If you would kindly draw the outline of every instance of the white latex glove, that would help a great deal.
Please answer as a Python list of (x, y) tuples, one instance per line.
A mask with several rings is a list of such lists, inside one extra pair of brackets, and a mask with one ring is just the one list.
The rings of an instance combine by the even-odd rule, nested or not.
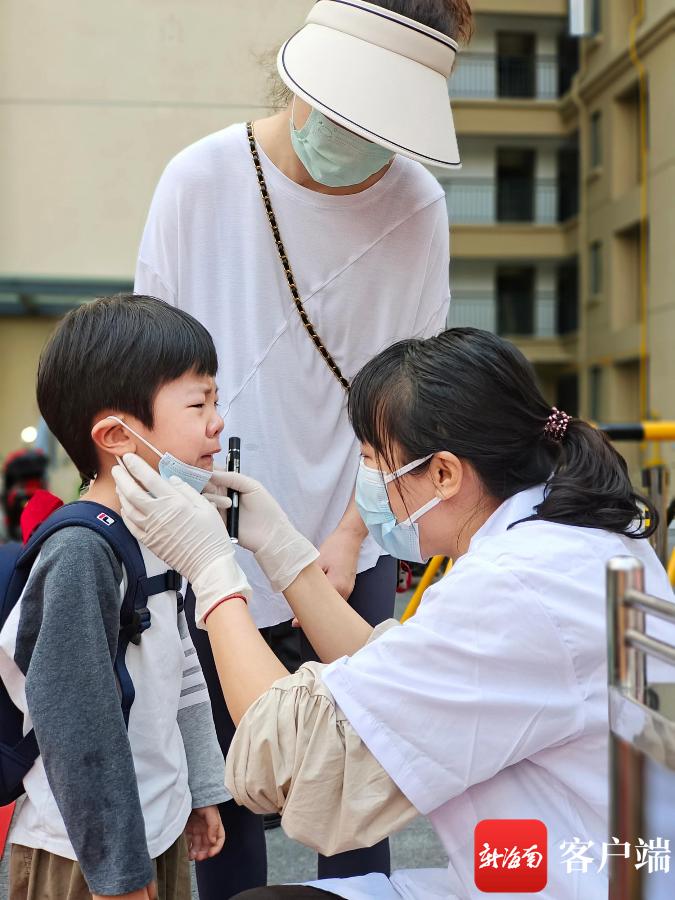
[(239, 492), (239, 541), (242, 546), (254, 552), (255, 558), (275, 591), (282, 592), (292, 583), (302, 570), (319, 557), (319, 551), (291, 523), (275, 499), (258, 481), (240, 474), (216, 469), (203, 496), (224, 512), (230, 506), (226, 495), (229, 488)]
[(234, 550), (218, 510), (194, 489), (176, 477), (166, 481), (136, 454), (125, 454), (122, 465), (113, 466), (112, 473), (120, 499), (123, 519), (134, 537), (170, 566), (180, 572), (191, 583), (196, 599), (195, 619), (198, 627), (205, 628), (204, 618), (224, 597), (239, 594), (250, 600), (251, 590), (245, 575), (234, 558)]

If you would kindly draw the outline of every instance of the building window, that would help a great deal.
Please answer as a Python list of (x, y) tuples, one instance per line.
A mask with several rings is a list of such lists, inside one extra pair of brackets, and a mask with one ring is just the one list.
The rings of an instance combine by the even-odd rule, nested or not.
[(615, 407), (612, 412), (619, 420), (628, 421), (640, 420), (640, 366), (638, 361), (629, 361), (620, 363), (614, 366), (612, 372), (613, 379), (616, 390), (616, 400)]
[(611, 297), (612, 323), (615, 328), (623, 328), (639, 321), (641, 310), (641, 237), (640, 226), (637, 224), (616, 234), (613, 241), (612, 256), (612, 293)]
[(602, 242), (596, 241), (590, 245), (589, 260), (589, 291), (592, 297), (601, 293), (603, 280), (602, 275)]
[(602, 396), (602, 377), (603, 373), (601, 367), (595, 366), (589, 370), (589, 406), (590, 416), (592, 420), (597, 421), (601, 420)]
[(600, 33), (602, 29), (602, 0), (589, 0), (590, 4), (590, 28), (592, 36)]
[(589, 131), (590, 141), (590, 165), (592, 169), (599, 168), (602, 164), (602, 115), (600, 111), (595, 111), (590, 118), (590, 127)]
[(576, 257), (559, 265), (556, 275), (557, 333), (562, 335), (578, 331), (578, 263)]
[(536, 61), (535, 38), (534, 33), (499, 32), (497, 36), (497, 65), (498, 97), (536, 98)]
[(578, 394), (579, 382), (577, 373), (570, 373), (562, 376), (558, 379), (556, 393), (557, 405), (559, 409), (563, 410), (572, 416), (578, 416), (579, 412)]
[(497, 221), (502, 222), (532, 222), (534, 218), (534, 191), (535, 151), (528, 148), (497, 148)]
[(579, 158), (578, 133), (575, 133), (571, 139), (563, 146), (558, 149), (557, 156), (557, 171), (558, 175), (557, 190), (558, 221), (565, 221), (577, 215), (579, 208)]
[(577, 37), (567, 34), (563, 34), (558, 37), (557, 69), (558, 77), (558, 96), (562, 96), (570, 89), (573, 78), (579, 67), (579, 42)]
[[(617, 99), (613, 109), (613, 136), (616, 142), (612, 147), (613, 190), (616, 196), (634, 187), (641, 179), (641, 136), (642, 114), (639, 83), (635, 82)], [(646, 111), (648, 107), (648, 95), (645, 91)], [(648, 130), (648, 121), (644, 120)]]
[(497, 330), (500, 335), (523, 336), (532, 336), (534, 332), (534, 322), (535, 268), (527, 265), (526, 267), (498, 267), (496, 279), (497, 289)]

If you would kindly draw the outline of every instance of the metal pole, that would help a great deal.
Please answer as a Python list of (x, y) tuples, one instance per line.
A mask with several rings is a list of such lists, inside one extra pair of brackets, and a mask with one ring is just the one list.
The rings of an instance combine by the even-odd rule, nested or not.
[[(644, 592), (644, 567), (636, 558), (621, 555), (610, 560), (607, 565), (608, 678), (609, 684), (625, 691), (640, 701), (644, 701), (646, 660), (644, 654), (625, 645), (625, 633), (629, 626), (644, 634), (644, 614), (624, 603), (625, 593), (631, 589)], [(610, 833), (620, 835), (622, 840), (636, 841), (642, 830), (642, 794), (643, 776), (640, 755), (633, 747), (616, 736), (610, 728), (609, 774), (610, 794)], [(609, 867), (609, 900), (639, 900), (642, 896), (642, 871), (623, 865), (624, 861), (613, 857)]]
[(667, 509), (669, 497), (669, 468), (661, 463), (643, 469), (643, 487), (647, 489), (647, 494), (659, 513), (659, 525), (657, 530), (650, 539), (651, 544), (665, 568), (668, 564), (668, 542)]
[(625, 594), (630, 589), (644, 593), (644, 568), (641, 562), (633, 557), (619, 556), (610, 560), (607, 565), (607, 607), (608, 631), (608, 672), (610, 683), (620, 687), (641, 703), (645, 703), (646, 679), (646, 656), (638, 649), (626, 646), (625, 633), (629, 629), (645, 634), (645, 613), (624, 603)]

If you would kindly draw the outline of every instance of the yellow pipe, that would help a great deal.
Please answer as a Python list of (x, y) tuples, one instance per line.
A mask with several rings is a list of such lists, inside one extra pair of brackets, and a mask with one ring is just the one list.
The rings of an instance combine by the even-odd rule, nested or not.
[(402, 623), (414, 615), (418, 608), (425, 590), (429, 586), (445, 558), (442, 556), (434, 556), (429, 562), (425, 571), (409, 603), (400, 620)]
[(655, 421), (651, 422), (643, 422), (645, 440), (650, 441), (675, 441), (675, 421)]
[(667, 571), (671, 586), (675, 587), (675, 549), (673, 549), (668, 566)]
[(611, 440), (618, 441), (658, 442), (675, 441), (675, 420), (656, 420), (654, 421), (647, 421), (620, 423), (603, 423), (589, 422), (594, 428), (602, 428), (608, 435)]

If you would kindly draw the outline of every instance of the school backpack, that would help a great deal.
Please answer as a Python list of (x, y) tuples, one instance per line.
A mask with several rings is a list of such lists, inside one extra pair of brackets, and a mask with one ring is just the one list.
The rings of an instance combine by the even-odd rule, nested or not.
[[(76, 501), (56, 508), (33, 532), (24, 545), (13, 543), (0, 546), (0, 631), (4, 625), (19, 599), (27, 582), (32, 567), (46, 539), (64, 527), (86, 527), (100, 534), (108, 543), (126, 571), (127, 587), (120, 610), (120, 630), (114, 667), (119, 684), (123, 716), (126, 726), (136, 692), (124, 661), (129, 643), (139, 644), (143, 633), (151, 624), (147, 598), (167, 590), (176, 591), (179, 611), (182, 607), (181, 576), (172, 570), (148, 578), (138, 543), (127, 529), (118, 513), (102, 505), (87, 501)], [(24, 793), (23, 780), (40, 754), (34, 731), (23, 734), (23, 715), (10, 698), (4, 685), (0, 680), (0, 807), (11, 803)]]

